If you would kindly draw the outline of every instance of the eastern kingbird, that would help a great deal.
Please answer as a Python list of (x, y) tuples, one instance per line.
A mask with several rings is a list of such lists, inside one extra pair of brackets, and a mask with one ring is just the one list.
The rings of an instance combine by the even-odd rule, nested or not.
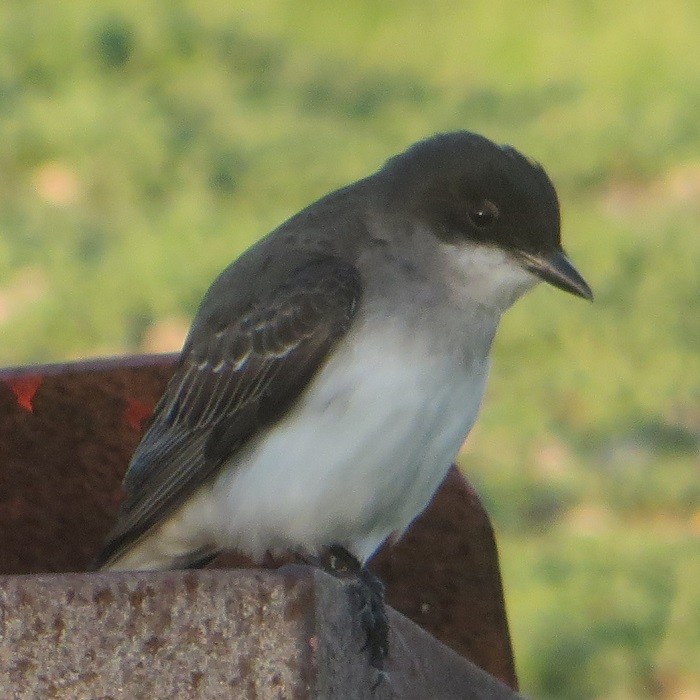
[(510, 146), (500, 146), (472, 132), (437, 134), (389, 160), (377, 173), (325, 196), (288, 220), (232, 263), (214, 282), (201, 303), (174, 374), (133, 457), (124, 481), (126, 498), (96, 566), (106, 569), (165, 569), (196, 565), (229, 548), (261, 559), (266, 553), (293, 552), (314, 557), (330, 546), (349, 552), (362, 566), (388, 537), (400, 535), (428, 504), (474, 423), (484, 392), (491, 344), (502, 312), (540, 280), (587, 299), (593, 298), (589, 286), (568, 260), (561, 247), (559, 208), (555, 189), (543, 169)]

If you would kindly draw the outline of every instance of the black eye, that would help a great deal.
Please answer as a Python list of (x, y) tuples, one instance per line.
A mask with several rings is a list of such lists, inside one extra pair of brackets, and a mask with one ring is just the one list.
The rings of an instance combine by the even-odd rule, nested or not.
[(468, 211), (468, 215), (471, 221), (476, 227), (481, 229), (486, 228), (492, 224), (499, 216), (499, 211), (496, 205), (492, 202), (488, 200), (483, 200), (475, 204), (471, 205)]

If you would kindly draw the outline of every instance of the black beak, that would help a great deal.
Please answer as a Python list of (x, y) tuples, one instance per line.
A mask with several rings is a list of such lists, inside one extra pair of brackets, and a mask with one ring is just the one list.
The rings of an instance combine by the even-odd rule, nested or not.
[(535, 254), (521, 252), (520, 254), (524, 267), (546, 282), (565, 291), (589, 300), (593, 300), (593, 294), (588, 284), (561, 250), (553, 253)]

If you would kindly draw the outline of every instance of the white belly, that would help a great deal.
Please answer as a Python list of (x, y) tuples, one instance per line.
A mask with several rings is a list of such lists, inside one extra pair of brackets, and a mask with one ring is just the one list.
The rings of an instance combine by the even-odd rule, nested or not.
[(396, 342), (377, 342), (377, 336), (360, 334), (374, 342), (357, 342), (357, 334), (341, 345), (288, 417), (257, 439), (224, 470), (208, 492), (202, 494), (193, 516), (200, 522), (203, 516), (218, 545), (261, 556), (266, 551), (305, 550), (311, 553), (328, 544), (342, 544), (364, 562), (393, 531), (400, 534), (427, 505), (457, 453), (477, 415), (487, 374), (486, 352), (467, 368), (462, 357), (431, 355), (420, 341), (403, 332)]

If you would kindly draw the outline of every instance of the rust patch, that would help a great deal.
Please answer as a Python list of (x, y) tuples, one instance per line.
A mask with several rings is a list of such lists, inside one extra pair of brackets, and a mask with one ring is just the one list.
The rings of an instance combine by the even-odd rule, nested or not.
[(184, 586), (188, 603), (192, 603), (196, 600), (199, 586), (198, 578), (190, 571), (184, 573), (182, 579)]
[(29, 673), (33, 672), (35, 665), (33, 662), (26, 658), (22, 658), (17, 660), (9, 670), (9, 674), (10, 680), (14, 683), (22, 682)]
[(143, 647), (146, 652), (152, 656), (156, 655), (160, 649), (162, 649), (167, 643), (166, 641), (154, 635), (144, 642)]
[(151, 416), (153, 409), (153, 404), (143, 402), (136, 399), (128, 399), (124, 411), (124, 417), (127, 423), (133, 430), (140, 431), (144, 429), (144, 421)]
[(23, 498), (16, 496), (16, 497), (0, 502), (0, 518), (11, 522), (14, 521), (20, 520), (25, 517), (29, 509), (29, 506)]
[(4, 380), (15, 396), (18, 406), (29, 413), (33, 413), (34, 409), (33, 401), (37, 391), (43, 382), (43, 377), (39, 375), (29, 374)]
[(98, 677), (98, 674), (94, 671), (90, 670), (79, 674), (78, 678), (87, 686), (91, 685)]
[(295, 621), (302, 618), (313, 605), (313, 595), (305, 591), (297, 590), (297, 595), (290, 595), (287, 600), (284, 609), (284, 620)]
[(93, 595), (93, 602), (95, 603), (97, 610), (97, 617), (99, 618), (103, 617), (107, 610), (114, 600), (114, 593), (108, 588), (102, 588), (95, 591)]
[(190, 676), (191, 686), (192, 690), (195, 692), (199, 691), (205, 674), (200, 671), (193, 671)]
[(197, 626), (188, 626), (180, 631), (180, 637), (183, 644), (192, 645), (201, 645), (204, 640), (204, 632)]
[(270, 680), (270, 685), (273, 687), (279, 687), (283, 685), (283, 681), (280, 673), (278, 672), (273, 674), (272, 678)]
[(133, 591), (129, 595), (129, 602), (132, 608), (137, 610), (141, 610), (145, 599), (146, 595), (142, 586), (139, 586)]
[(35, 616), (32, 626), (32, 631), (38, 636), (43, 634), (46, 630), (46, 626), (43, 619), (39, 616)]
[(54, 641), (57, 645), (61, 642), (64, 636), (65, 628), (65, 623), (61, 615), (58, 614), (54, 616), (53, 624), (52, 625), (54, 633)]

